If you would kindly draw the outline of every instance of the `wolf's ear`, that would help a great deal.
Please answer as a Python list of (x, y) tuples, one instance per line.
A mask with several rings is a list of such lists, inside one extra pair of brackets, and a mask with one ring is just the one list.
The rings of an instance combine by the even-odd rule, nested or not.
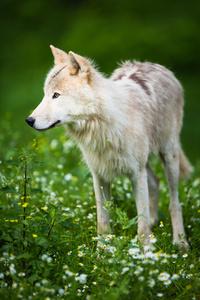
[(65, 52), (51, 45), (50, 46), (50, 47), (54, 57), (54, 61), (55, 65), (58, 65), (66, 62), (68, 57), (68, 54)]
[(91, 66), (89, 62), (83, 57), (76, 54), (71, 51), (70, 51), (68, 56), (68, 60), (69, 64), (68, 66), (70, 70), (70, 74), (72, 75), (76, 75), (80, 76), (80, 77), (88, 80), (89, 82), (91, 79), (92, 74), (91, 67)]

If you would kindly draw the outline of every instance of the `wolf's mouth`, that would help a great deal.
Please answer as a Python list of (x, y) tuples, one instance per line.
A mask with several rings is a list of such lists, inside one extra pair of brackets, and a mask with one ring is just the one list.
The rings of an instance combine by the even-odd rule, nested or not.
[(46, 129), (50, 129), (57, 126), (61, 124), (61, 121), (59, 120), (54, 123), (48, 128)]
[(45, 131), (58, 126), (61, 125), (61, 121), (59, 120), (57, 121), (48, 127), (43, 129), (41, 129), (35, 128), (39, 131)]

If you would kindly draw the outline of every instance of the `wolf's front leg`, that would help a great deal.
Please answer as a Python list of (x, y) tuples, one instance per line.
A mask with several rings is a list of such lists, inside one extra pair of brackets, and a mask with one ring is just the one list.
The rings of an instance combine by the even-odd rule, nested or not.
[(151, 232), (150, 227), (150, 221), (149, 204), (148, 189), (147, 176), (147, 172), (145, 167), (144, 169), (139, 172), (138, 171), (138, 176), (133, 181), (132, 179), (133, 187), (133, 191), (135, 198), (137, 210), (137, 215), (143, 215), (138, 218), (138, 236), (143, 245), (146, 246), (150, 247), (150, 236)]
[(96, 199), (97, 215), (97, 232), (99, 237), (110, 232), (110, 224), (109, 213), (106, 211), (105, 206), (106, 202), (110, 200), (110, 183), (107, 183), (98, 177), (97, 175), (93, 174), (93, 181)]

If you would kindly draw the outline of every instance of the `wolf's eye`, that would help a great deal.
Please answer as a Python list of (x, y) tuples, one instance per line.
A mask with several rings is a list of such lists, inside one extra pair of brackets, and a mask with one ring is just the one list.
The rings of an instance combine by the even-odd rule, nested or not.
[(59, 97), (61, 95), (59, 93), (55, 92), (52, 97), (54, 99)]

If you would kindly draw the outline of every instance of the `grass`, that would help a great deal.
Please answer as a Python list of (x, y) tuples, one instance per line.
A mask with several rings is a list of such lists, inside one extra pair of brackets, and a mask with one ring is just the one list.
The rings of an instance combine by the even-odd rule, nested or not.
[(125, 178), (116, 178), (112, 187), (112, 200), (106, 205), (110, 212), (113, 235), (109, 235), (103, 238), (102, 246), (97, 249), (96, 212), (95, 200), (91, 177), (84, 165), (80, 160), (79, 152), (73, 142), (67, 139), (61, 129), (54, 129), (52, 137), (47, 133), (39, 133), (36, 140), (28, 141), (22, 150), (21, 146), (24, 136), (11, 128), (10, 121), (5, 119), (1, 139), (2, 148), (1, 152), (0, 177), (0, 299), (7, 299), (110, 299), (200, 299), (200, 259), (199, 254), (200, 236), (199, 232), (200, 220), (200, 184), (199, 165), (197, 165), (192, 180), (180, 182), (179, 190), (185, 223), (185, 227), (190, 246), (186, 253), (180, 253), (176, 246), (172, 246), (172, 229), (168, 210), (169, 200), (169, 193), (160, 163), (155, 159), (152, 164), (161, 181), (160, 186), (159, 223), (153, 230), (152, 242), (153, 246), (151, 250), (144, 254), (140, 252), (136, 234), (137, 230), (134, 219), (137, 215), (130, 182)]

